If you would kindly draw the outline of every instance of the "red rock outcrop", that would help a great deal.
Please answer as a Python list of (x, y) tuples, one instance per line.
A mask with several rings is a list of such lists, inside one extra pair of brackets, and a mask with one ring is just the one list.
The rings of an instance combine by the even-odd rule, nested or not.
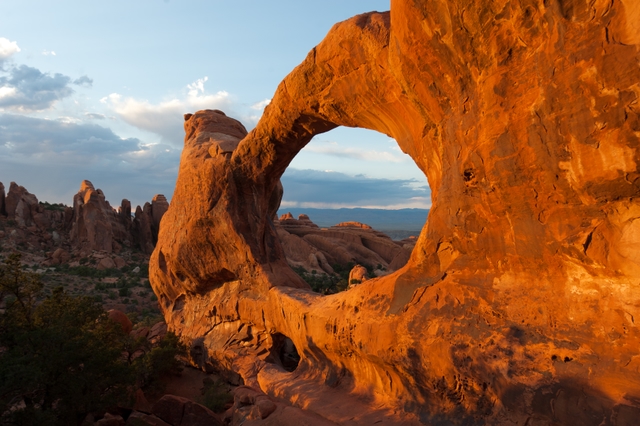
[(169, 204), (165, 196), (161, 194), (156, 194), (152, 199), (151, 205), (152, 225), (154, 236), (154, 246), (157, 241), (157, 237), (159, 232), (160, 223), (162, 218), (168, 209)]
[[(637, 280), (640, 272), (640, 154), (640, 31), (637, 25), (640, 4), (632, 1), (536, 0), (469, 2), (458, 0), (391, 0), (391, 13), (367, 13), (335, 25), (320, 45), (280, 85), (257, 127), (247, 136), (241, 124), (219, 113), (202, 111), (185, 118), (186, 139), (175, 193), (150, 264), (151, 281), (170, 327), (197, 346), (204, 361), (238, 372), (248, 384), (312, 410), (339, 424), (374, 424), (370, 415), (383, 424), (633, 424), (640, 416), (640, 287)], [(313, 136), (341, 125), (373, 129), (392, 136), (426, 174), (432, 191), (432, 210), (407, 266), (392, 274), (368, 281), (346, 292), (324, 297), (310, 293), (289, 269), (271, 221), (270, 200), (287, 165)], [(283, 370), (279, 352), (287, 338), (293, 342), (301, 359), (294, 373)]]
[(14, 182), (11, 182), (9, 191), (6, 196), (5, 201), (5, 207), (8, 218), (16, 221), (19, 227), (30, 227), (34, 225), (46, 229), (49, 224), (48, 219), (44, 213), (44, 209), (40, 205), (36, 196), (30, 193), (23, 187), (18, 185)]
[(70, 238), (85, 256), (95, 250), (109, 253), (113, 252), (114, 245), (112, 223), (111, 218), (113, 211), (108, 204), (103, 193), (100, 189), (96, 190), (90, 181), (84, 180), (81, 184), (79, 192), (74, 196), (73, 203), (73, 224), (70, 234)]
[(131, 203), (124, 198), (118, 210), (114, 210), (106, 199), (101, 189), (96, 190), (91, 182), (86, 180), (81, 183), (80, 191), (74, 196), (74, 204), (73, 213), (70, 219), (71, 224), (70, 237), (73, 245), (86, 255), (92, 251), (119, 252), (122, 246), (136, 246), (146, 253), (151, 253), (156, 241), (161, 219), (168, 207), (168, 203), (164, 195), (159, 194), (153, 197), (152, 203), (145, 203), (144, 210), (138, 206), (134, 218), (131, 217)]
[(366, 268), (360, 265), (355, 265), (351, 270), (349, 274), (348, 282), (350, 286), (352, 285), (356, 285), (360, 284), (368, 279), (368, 274)]
[[(361, 263), (376, 269), (378, 265), (386, 270), (396, 270), (403, 266), (408, 261), (412, 248), (405, 248), (403, 244), (393, 241), (386, 235), (373, 229), (368, 225), (357, 222), (345, 222), (326, 229), (321, 229), (306, 215), (301, 215), (296, 221), (289, 212), (281, 216), (279, 220), (275, 222), (277, 232), (289, 264), (295, 267), (302, 267), (308, 271), (323, 271), (329, 274), (334, 274), (333, 265), (346, 266), (350, 263)], [(396, 265), (395, 269), (390, 268), (391, 263)]]
[(6, 208), (5, 203), (6, 194), (5, 193), (5, 188), (1, 181), (0, 183), (0, 215), (5, 216), (7, 216)]

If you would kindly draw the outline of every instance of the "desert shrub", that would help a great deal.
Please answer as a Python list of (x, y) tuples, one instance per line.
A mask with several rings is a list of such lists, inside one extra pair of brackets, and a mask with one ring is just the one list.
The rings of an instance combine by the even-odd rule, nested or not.
[(42, 206), (45, 210), (56, 211), (64, 211), (66, 206), (64, 204), (60, 203), (50, 203), (45, 201), (43, 202), (39, 202), (40, 206)]
[(0, 299), (8, 301), (5, 311), (0, 314), (0, 379), (0, 424), (34, 424), (60, 425), (77, 424), (90, 412), (103, 409), (119, 400), (133, 381), (133, 376), (121, 356), (123, 336), (121, 327), (109, 320), (101, 306), (93, 298), (69, 296), (61, 288), (57, 288), (39, 304), (38, 299), (43, 297), (43, 288), (38, 275), (20, 270), (19, 255), (11, 255), (0, 268)]
[(227, 404), (233, 400), (233, 397), (230, 393), (227, 386), (224, 382), (216, 380), (216, 381), (207, 378), (203, 381), (204, 385), (202, 392), (201, 404), (215, 412), (219, 413), (224, 411)]
[[(186, 348), (174, 333), (168, 333), (153, 349), (145, 338), (136, 340), (123, 333), (120, 325), (109, 320), (107, 314), (95, 298), (84, 296), (71, 296), (58, 286), (47, 298), (39, 275), (22, 270), (19, 255), (12, 254), (0, 266), (0, 301), (5, 307), (0, 313), (0, 425), (80, 425), (87, 414), (103, 411), (108, 407), (127, 402), (133, 385), (148, 389), (161, 386), (161, 378), (169, 374), (179, 374), (183, 364), (177, 357), (186, 355)], [(144, 348), (146, 354), (132, 361), (121, 354), (134, 352), (138, 348)], [(147, 318), (157, 322), (161, 317)], [(109, 295), (115, 297), (113, 290)]]
[(345, 265), (336, 264), (332, 266), (335, 272), (335, 275), (330, 275), (320, 274), (313, 270), (309, 274), (303, 267), (297, 266), (292, 268), (298, 275), (308, 283), (313, 291), (322, 294), (334, 294), (345, 290), (349, 287), (347, 282), (349, 273), (354, 264), (351, 262)]
[(143, 356), (133, 361), (133, 365), (135, 369), (137, 377), (137, 385), (144, 389), (157, 389), (160, 385), (160, 380), (163, 376), (172, 375), (179, 375), (183, 369), (183, 364), (178, 358), (178, 356), (185, 356), (187, 352), (186, 347), (173, 332), (168, 332), (160, 341), (158, 345), (150, 350)]

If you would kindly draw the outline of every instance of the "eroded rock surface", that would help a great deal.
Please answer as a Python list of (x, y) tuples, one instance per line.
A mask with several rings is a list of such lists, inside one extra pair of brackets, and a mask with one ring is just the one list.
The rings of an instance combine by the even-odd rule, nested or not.
[[(5, 195), (4, 186), (0, 181), (0, 220), (3, 220), (0, 232), (0, 249), (13, 250), (18, 248), (44, 250), (48, 258), (44, 263), (48, 266), (69, 262), (70, 258), (82, 258), (97, 252), (110, 254), (119, 252), (123, 246), (138, 248), (147, 254), (152, 252), (156, 242), (161, 219), (169, 207), (165, 196), (160, 194), (154, 196), (151, 203), (146, 203), (144, 212), (139, 206), (134, 219), (131, 215), (131, 203), (124, 198), (119, 209), (112, 208), (101, 189), (96, 189), (90, 181), (85, 180), (81, 184), (79, 192), (73, 197), (73, 207), (39, 202), (36, 196), (15, 182), (11, 182), (9, 192)], [(61, 251), (66, 253), (64, 257), (57, 256)]]
[[(279, 220), (274, 221), (277, 233), (290, 266), (303, 268), (309, 272), (315, 271), (330, 274), (334, 273), (333, 266), (339, 265), (344, 267), (350, 264), (360, 263), (371, 267), (391, 271), (399, 270), (408, 260), (413, 246), (406, 247), (404, 243), (392, 241), (387, 235), (374, 230), (368, 225), (356, 222), (344, 222), (328, 228), (319, 228), (308, 216), (303, 214), (296, 220), (288, 213), (281, 216)], [(393, 264), (394, 268), (389, 267)]]
[[(536, 0), (469, 2), (458, 0), (392, 0), (390, 13), (368, 13), (335, 25), (321, 44), (282, 82), (256, 128), (247, 135), (241, 124), (219, 112), (203, 111), (185, 117), (186, 138), (176, 190), (151, 261), (151, 281), (170, 327), (192, 342), (193, 359), (238, 372), (249, 385), (307, 408), (338, 424), (633, 424), (640, 416), (640, 282), (640, 170), (638, 166), (640, 137), (639, 3), (630, 1)], [(279, 178), (293, 158), (314, 135), (341, 125), (373, 129), (393, 137), (426, 174), (432, 191), (433, 208), (408, 264), (394, 274), (367, 281), (346, 292), (324, 297), (311, 293), (289, 269), (272, 221)], [(293, 341), (301, 360), (293, 373), (280, 368), (285, 339)]]

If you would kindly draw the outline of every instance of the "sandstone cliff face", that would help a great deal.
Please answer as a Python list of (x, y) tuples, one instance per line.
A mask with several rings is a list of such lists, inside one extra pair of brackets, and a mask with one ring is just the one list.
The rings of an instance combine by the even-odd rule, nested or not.
[(96, 190), (91, 182), (84, 180), (81, 185), (80, 190), (74, 197), (73, 215), (70, 219), (71, 224), (70, 237), (72, 244), (86, 256), (93, 251), (119, 252), (122, 246), (134, 246), (148, 254), (152, 252), (156, 241), (161, 220), (168, 207), (168, 203), (165, 196), (161, 194), (154, 196), (151, 204), (145, 203), (144, 209), (137, 207), (133, 221), (131, 215), (131, 203), (124, 198), (118, 211), (114, 210), (106, 199), (104, 194), (100, 189)]
[(84, 180), (81, 184), (79, 192), (74, 196), (73, 203), (73, 223), (70, 235), (70, 239), (78, 246), (85, 256), (91, 253), (92, 250), (103, 251), (110, 253), (113, 251), (113, 233), (111, 217), (113, 211), (108, 205), (102, 190), (96, 190), (90, 181)]
[(35, 195), (31, 194), (23, 187), (18, 185), (14, 182), (11, 182), (9, 191), (4, 201), (7, 215), (8, 218), (16, 221), (19, 226), (26, 227), (37, 225), (41, 228), (46, 228), (49, 222)]
[[(202, 111), (185, 118), (186, 139), (176, 191), (152, 258), (150, 278), (171, 328), (192, 340), (202, 363), (220, 363), (271, 394), (292, 400), (338, 423), (413, 422), (448, 424), (633, 424), (640, 416), (640, 283), (640, 170), (638, 166), (640, 138), (640, 31), (637, 23), (640, 3), (630, 1), (536, 0), (469, 2), (458, 0), (391, 0), (391, 13), (367, 13), (335, 25), (321, 44), (280, 85), (257, 127), (247, 136), (239, 123), (221, 114)], [(366, 282), (342, 294), (323, 297), (308, 292), (288, 268), (273, 225), (269, 205), (279, 179), (294, 156), (315, 135), (341, 125), (373, 129), (392, 136), (426, 174), (432, 191), (433, 208), (408, 264), (396, 273)], [(293, 374), (279, 367), (283, 336), (291, 339), (302, 359)], [(367, 419), (346, 391), (397, 411), (373, 412)], [(415, 414), (414, 418), (397, 419), (401, 411)]]

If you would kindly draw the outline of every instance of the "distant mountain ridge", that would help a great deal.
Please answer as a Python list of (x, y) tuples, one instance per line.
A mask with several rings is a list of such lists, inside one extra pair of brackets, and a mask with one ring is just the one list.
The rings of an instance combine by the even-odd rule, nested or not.
[[(400, 209), (396, 210), (353, 208), (329, 209), (305, 208), (281, 208), (277, 211), (279, 216), (289, 212), (296, 218), (301, 214), (307, 214), (312, 222), (321, 227), (329, 227), (342, 222), (351, 221), (355, 221), (367, 224), (375, 229), (389, 234), (392, 238), (397, 239), (404, 238), (403, 234), (413, 235), (418, 235), (426, 222), (429, 211), (428, 209)], [(402, 232), (402, 234), (394, 235), (399, 232)]]

